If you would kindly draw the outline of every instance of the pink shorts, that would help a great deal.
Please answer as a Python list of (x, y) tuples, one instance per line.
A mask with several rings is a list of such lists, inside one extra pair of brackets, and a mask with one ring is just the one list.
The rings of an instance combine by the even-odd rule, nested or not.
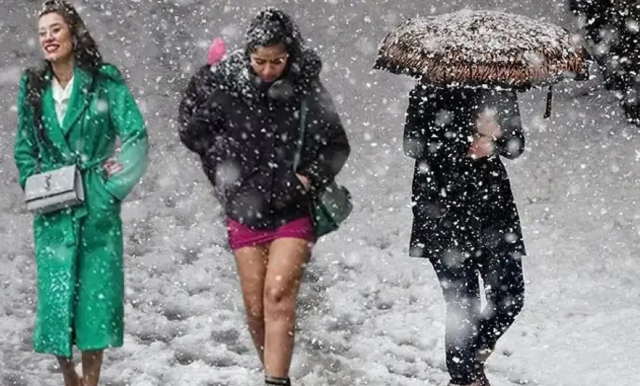
[(315, 242), (312, 223), (308, 217), (301, 218), (293, 220), (275, 229), (269, 230), (254, 230), (228, 217), (227, 218), (228, 241), (232, 251), (244, 247), (261, 245), (266, 244), (280, 238), (297, 238), (311, 242)]

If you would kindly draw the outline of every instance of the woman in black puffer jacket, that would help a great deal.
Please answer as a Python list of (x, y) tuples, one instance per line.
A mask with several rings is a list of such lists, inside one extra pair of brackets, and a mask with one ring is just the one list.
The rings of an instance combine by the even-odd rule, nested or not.
[[(319, 80), (321, 61), (315, 52), (305, 48), (298, 29), (290, 17), (277, 9), (269, 8), (256, 15), (248, 30), (246, 51), (233, 53), (221, 63), (214, 75), (216, 87), (209, 99), (195, 114), (181, 135), (183, 143), (202, 157), (205, 168), (213, 172), (216, 187), (222, 192), (227, 219), (229, 242), (235, 254), (251, 334), (265, 368), (267, 384), (289, 385), (288, 373), (293, 351), (296, 301), (300, 280), (314, 240), (310, 208), (311, 198), (331, 183), (346, 161), (350, 151), (348, 140), (330, 96)], [(299, 162), (295, 163), (302, 115), (306, 123)]]

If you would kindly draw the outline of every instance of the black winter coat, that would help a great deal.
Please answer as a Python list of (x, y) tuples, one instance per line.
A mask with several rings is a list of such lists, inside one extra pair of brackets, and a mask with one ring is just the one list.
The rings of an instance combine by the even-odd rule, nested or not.
[[(314, 51), (306, 50), (297, 57), (290, 57), (291, 63), (283, 78), (270, 85), (262, 83), (254, 74), (244, 53), (236, 52), (223, 61), (215, 73), (215, 88), (208, 100), (195, 114), (181, 134), (182, 143), (201, 156), (205, 169), (217, 188), (222, 192), (227, 216), (254, 229), (273, 229), (291, 220), (310, 215), (310, 197), (332, 182), (345, 163), (350, 151), (348, 140), (330, 96), (319, 80), (321, 63)], [(294, 155), (298, 145), (301, 103), (304, 98), (307, 104), (306, 133), (303, 142), (300, 163), (294, 173)], [(305, 191), (297, 177), (296, 172), (309, 178), (312, 186), (309, 192)]]
[(406, 155), (416, 159), (412, 190), (414, 222), (412, 231), (410, 255), (416, 257), (440, 258), (448, 256), (470, 255), (485, 252), (496, 254), (514, 253), (525, 254), (520, 222), (506, 170), (498, 155), (483, 159), (473, 160), (466, 154), (472, 142), (478, 113), (487, 108), (497, 111), (496, 116), (504, 134), (496, 143), (498, 152), (501, 156), (512, 159), (518, 157), (524, 150), (525, 141), (521, 126), (516, 92), (466, 89), (436, 89), (419, 84), (411, 93), (404, 136), (404, 147)]

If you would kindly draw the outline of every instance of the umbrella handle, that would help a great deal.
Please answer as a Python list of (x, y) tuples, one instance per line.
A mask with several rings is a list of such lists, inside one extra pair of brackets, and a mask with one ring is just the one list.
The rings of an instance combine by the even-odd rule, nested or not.
[(545, 119), (550, 117), (551, 115), (552, 106), (553, 98), (553, 87), (549, 86), (547, 95), (546, 108), (544, 116)]

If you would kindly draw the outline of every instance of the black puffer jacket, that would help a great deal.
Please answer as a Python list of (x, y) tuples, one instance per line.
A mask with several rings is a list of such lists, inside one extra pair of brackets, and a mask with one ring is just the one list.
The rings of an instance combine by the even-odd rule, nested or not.
[(191, 78), (179, 105), (179, 112), (180, 134), (186, 129), (197, 108), (203, 105), (208, 99), (215, 87), (215, 80), (214, 73), (217, 67), (208, 64), (199, 68), (199, 70)]
[[(191, 78), (179, 106), (179, 134), (182, 141), (189, 149), (199, 154), (203, 163), (203, 170), (210, 181), (215, 185), (215, 169), (212, 164), (204, 162), (203, 156), (205, 155), (202, 150), (210, 147), (205, 144), (206, 140), (202, 138), (201, 142), (195, 143), (190, 140), (190, 135), (188, 131), (188, 126), (196, 111), (199, 108), (207, 101), (216, 86), (216, 79), (214, 75), (217, 66), (207, 65), (201, 67)], [(221, 191), (214, 186), (214, 195), (220, 202), (225, 201)]]
[[(321, 61), (314, 51), (302, 50), (298, 55), (292, 56), (285, 76), (270, 85), (262, 84), (252, 70), (245, 52), (236, 52), (223, 61), (215, 73), (215, 88), (208, 100), (195, 114), (180, 136), (187, 147), (201, 155), (205, 168), (211, 170), (217, 188), (223, 192), (226, 212), (232, 219), (256, 229), (274, 228), (290, 220), (309, 215), (309, 198), (331, 182), (347, 160), (350, 150), (348, 140), (330, 96), (319, 80)], [(310, 178), (312, 185), (311, 192), (305, 192), (293, 169), (293, 163), (298, 141), (301, 105), (303, 98), (307, 103), (306, 130), (299, 167), (295, 171)]]

